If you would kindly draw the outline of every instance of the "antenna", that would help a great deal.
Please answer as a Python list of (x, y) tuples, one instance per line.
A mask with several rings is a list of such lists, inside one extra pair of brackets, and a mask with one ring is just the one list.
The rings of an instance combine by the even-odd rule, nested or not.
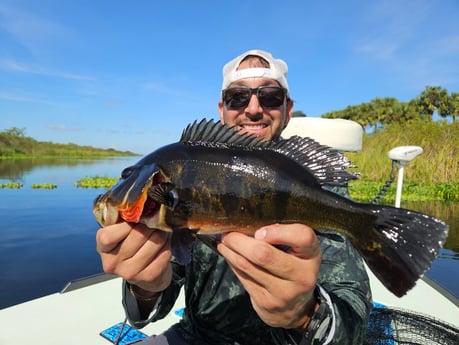
[(400, 164), (398, 175), (396, 194), (395, 207), (400, 207), (402, 188), (403, 183), (404, 167), (408, 162), (412, 160), (423, 152), (422, 147), (416, 146), (399, 146), (389, 151), (388, 156), (391, 160)]

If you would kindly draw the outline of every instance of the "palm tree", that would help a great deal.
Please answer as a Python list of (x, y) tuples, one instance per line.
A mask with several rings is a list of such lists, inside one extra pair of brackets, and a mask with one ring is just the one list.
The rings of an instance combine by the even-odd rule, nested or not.
[(434, 111), (437, 111), (440, 116), (444, 117), (448, 116), (448, 95), (447, 90), (439, 86), (431, 87), (433, 86), (426, 86), (426, 89), (418, 96), (417, 101), (418, 105), (418, 109), (421, 115), (429, 115), (431, 120)]

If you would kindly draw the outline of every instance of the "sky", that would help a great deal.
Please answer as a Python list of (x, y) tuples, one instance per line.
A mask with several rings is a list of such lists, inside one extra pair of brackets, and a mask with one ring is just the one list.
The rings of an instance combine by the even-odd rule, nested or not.
[(393, 97), (403, 102), (415, 98), (428, 86), (440, 86), (451, 92), (459, 92), (459, 0), (347, 0), (309, 1), (235, 0), (231, 1), (97, 0), (0, 0), (0, 132), (15, 127), (24, 130), (25, 134), (38, 140), (126, 150), (146, 154), (163, 145), (176, 142), (188, 123), (205, 118), (218, 118), (217, 103), (220, 97), (223, 65), (248, 49), (264, 49), (288, 63), (290, 94), (295, 102), (295, 109), (312, 117), (369, 101), (377, 97)]

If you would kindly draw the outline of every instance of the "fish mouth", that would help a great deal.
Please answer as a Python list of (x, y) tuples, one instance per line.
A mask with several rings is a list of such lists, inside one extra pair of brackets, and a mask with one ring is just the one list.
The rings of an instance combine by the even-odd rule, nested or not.
[(163, 205), (151, 196), (151, 192), (155, 186), (159, 185), (167, 181), (166, 177), (160, 170), (156, 170), (146, 178), (142, 178), (142, 172), (134, 173), (130, 176), (121, 180), (110, 190), (106, 193), (97, 197), (94, 203), (93, 211), (99, 224), (103, 226), (111, 225), (123, 221), (135, 223), (142, 223), (154, 229), (160, 222), (161, 209)]
[(162, 171), (157, 170), (147, 179), (137, 197), (134, 190), (134, 195), (129, 195), (128, 200), (134, 200), (130, 203), (125, 203), (123, 208), (120, 208), (120, 216), (124, 221), (145, 224), (147, 227), (152, 228), (161, 229), (167, 231), (171, 231), (162, 221), (165, 201), (161, 198), (164, 185), (171, 185), (168, 179)]
[(137, 222), (145, 223), (149, 223), (151, 219), (155, 218), (155, 215), (157, 215), (160, 209), (161, 204), (158, 203), (148, 196), (148, 191), (151, 186), (147, 186), (142, 192), (133, 204), (120, 205), (119, 213), (121, 218), (125, 221), (130, 222), (139, 223)]

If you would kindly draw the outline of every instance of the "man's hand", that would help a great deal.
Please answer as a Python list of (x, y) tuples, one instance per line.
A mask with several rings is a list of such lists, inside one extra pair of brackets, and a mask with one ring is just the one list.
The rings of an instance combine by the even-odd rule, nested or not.
[[(224, 257), (251, 297), (252, 304), (256, 312), (265, 323), (273, 327), (292, 328), (305, 328), (317, 306), (313, 293), (316, 284), (322, 256), (318, 240), (312, 228), (301, 224), (291, 224), (285, 225), (275, 224), (259, 229), (253, 238), (237, 232), (228, 233), (222, 237), (222, 243), (218, 245), (218, 250)], [(286, 246), (290, 248), (287, 252), (277, 248), (273, 245)]]
[(97, 250), (101, 257), (103, 268), (106, 273), (115, 274), (122, 277), (128, 281), (144, 290), (152, 292), (158, 292), (167, 288), (171, 282), (172, 274), (172, 268), (170, 263), (171, 253), (170, 242), (168, 234), (162, 231), (149, 229), (145, 226), (141, 224), (120, 223), (99, 229), (96, 236), (96, 240)]

